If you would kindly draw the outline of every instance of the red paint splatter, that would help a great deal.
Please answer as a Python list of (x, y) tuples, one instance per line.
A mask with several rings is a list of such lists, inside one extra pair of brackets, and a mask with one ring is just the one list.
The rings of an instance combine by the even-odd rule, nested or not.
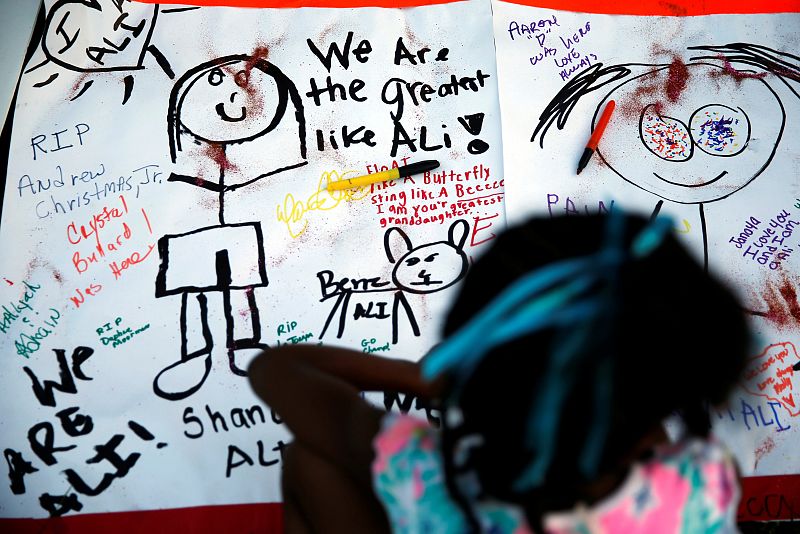
[(756, 469), (760, 460), (767, 454), (773, 450), (776, 445), (772, 437), (767, 437), (755, 451), (755, 458), (754, 469)]
[(675, 49), (670, 49), (665, 47), (658, 43), (653, 43), (650, 48), (651, 59), (653, 59), (653, 63), (656, 63), (656, 57), (662, 56), (675, 57), (676, 53)]
[(679, 16), (685, 16), (689, 11), (683, 6), (674, 3), (662, 0), (657, 3), (661, 6), (668, 10), (672, 15)]
[(264, 67), (259, 66), (259, 62), (265, 61), (269, 54), (269, 48), (265, 45), (259, 45), (254, 50), (247, 60), (244, 60), (244, 67), (240, 70), (240, 62), (236, 62), (222, 67), (228, 75), (232, 77), (237, 86), (241, 88), (247, 95), (246, 107), (248, 116), (257, 116), (264, 112), (264, 102), (263, 93), (258, 84), (251, 83), (251, 73), (254, 68), (264, 71)]
[(771, 281), (767, 283), (766, 290), (761, 294), (768, 306), (768, 311), (763, 315), (769, 320), (781, 327), (787, 326), (794, 322), (800, 324), (800, 302), (798, 302), (797, 293), (793, 283), (784, 275), (779, 285)]
[(211, 192), (208, 192), (203, 191), (198, 201), (198, 205), (205, 209), (213, 211), (218, 211), (219, 207), (219, 196), (215, 195), (207, 194)]
[(217, 163), (221, 170), (237, 170), (237, 167), (227, 158), (223, 144), (214, 143), (210, 143), (205, 146), (204, 151), (206, 155)]
[(84, 73), (79, 74), (76, 79), (72, 86), (70, 93), (67, 99), (70, 100), (76, 98), (80, 91), (78, 91), (82, 89), (87, 78), (91, 73), (87, 72), (82, 72)]
[(59, 284), (63, 284), (63, 277), (61, 273), (57, 270), (53, 270), (52, 276)]
[(14, 283), (7, 279), (8, 278), (3, 278), (9, 286), (13, 286), (14, 284)]
[(26, 270), (24, 275), (23, 280), (30, 280), (32, 272), (36, 269), (44, 266), (45, 264), (41, 259), (37, 258), (33, 258), (27, 263)]
[[(647, 82), (637, 86), (630, 96), (620, 103), (618, 102), (617, 108), (624, 116), (638, 118), (646, 106), (654, 106), (654, 111), (658, 114), (662, 113), (663, 105), (656, 96), (659, 92), (660, 87), (656, 83), (654, 79), (649, 79)], [(657, 71), (651, 71), (654, 75)]]
[[(242, 319), (246, 319), (252, 316), (251, 308), (249, 307), (238, 310), (238, 314)], [(246, 297), (249, 303), (253, 302), (254, 296), (254, 287), (247, 287), (244, 291)], [(252, 268), (250, 272), (253, 272)]]
[(690, 74), (686, 65), (678, 56), (673, 56), (673, 59), (668, 68), (668, 77), (665, 89), (666, 95), (670, 102), (677, 102), (686, 87)]
[(269, 53), (269, 49), (266, 45), (261, 45), (256, 47), (250, 57), (245, 66), (245, 73), (249, 76), (250, 72), (257, 62), (262, 60), (265, 61), (268, 59)]
[(738, 83), (746, 79), (764, 79), (769, 74), (766, 72), (756, 73), (737, 70), (732, 65), (726, 58), (724, 55), (720, 54), (717, 56), (723, 63), (723, 68), (720, 72), (716, 70), (712, 72), (712, 77), (730, 76)]
[(239, 71), (234, 76), (234, 80), (236, 84), (240, 87), (244, 89), (249, 89), (250, 69)]
[(335, 23), (331, 23), (323, 29), (323, 30), (317, 37), (317, 44), (319, 45), (324, 42), (325, 39), (331, 34), (335, 27)]
[(256, 47), (244, 65), (244, 69), (232, 74), (237, 85), (246, 91), (251, 98), (256, 99), (258, 96), (258, 89), (250, 84), (251, 70), (261, 61), (266, 61), (269, 54), (269, 47), (261, 45)]

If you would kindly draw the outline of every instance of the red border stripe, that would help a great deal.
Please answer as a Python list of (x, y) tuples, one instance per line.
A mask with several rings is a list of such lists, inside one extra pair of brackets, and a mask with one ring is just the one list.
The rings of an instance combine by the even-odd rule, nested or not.
[[(505, 0), (511, 3), (551, 9), (589, 13), (664, 16), (693, 16), (713, 14), (743, 14), (800, 12), (800, 0), (728, 0), (724, 2), (704, 0), (656, 0), (652, 1), (632, 0), (618, 0), (614, 2), (593, 0)], [(453, 3), (461, 0), (135, 0), (144, 3), (174, 4), (203, 6), (258, 7), (287, 8), (310, 7), (344, 8), (367, 7), (401, 8), (437, 4)]]
[(368, 7), (401, 8), (416, 7), (426, 5), (454, 3), (464, 0), (133, 0), (142, 3), (166, 5), (175, 4), (209, 7), (220, 6), (254, 8), (297, 8), (304, 7), (327, 8), (347, 8)]
[(598, 0), (504, 0), (510, 3), (558, 10), (590, 13), (653, 16), (695, 16), (715, 14), (746, 14), (800, 12), (800, 0), (728, 0), (724, 2), (701, 0), (657, 0), (653, 1), (631, 0), (618, 0), (614, 2)]
[[(109, 534), (124, 534), (225, 533), (249, 533), (276, 534), (282, 532), (283, 520), (281, 503), (252, 504), (209, 506), (147, 511), (139, 511), (98, 514), (78, 514), (48, 519), (0, 519), (0, 532), (8, 534)], [(747, 477), (742, 480), (742, 500), (739, 507), (738, 521), (753, 521), (800, 520), (800, 474), (775, 476)]]
[(282, 505), (278, 503), (261, 503), (257, 504), (224, 505), (145, 511), (138, 511), (96, 514), (79, 514), (47, 519), (0, 519), (0, 532), (7, 534), (148, 534), (200, 533), (217, 534), (223, 533), (240, 534), (248, 533), (275, 534), (283, 532), (283, 522)]
[(800, 521), (800, 474), (771, 476), (747, 477), (742, 479), (742, 495), (737, 517), (739, 521), (763, 521), (786, 520)]

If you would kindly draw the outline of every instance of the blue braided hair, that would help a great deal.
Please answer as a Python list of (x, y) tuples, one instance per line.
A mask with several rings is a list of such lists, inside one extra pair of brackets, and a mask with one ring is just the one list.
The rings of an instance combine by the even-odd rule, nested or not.
[[(618, 379), (630, 362), (620, 362), (619, 354), (630, 350), (619, 346), (621, 323), (631, 317), (626, 292), (648, 291), (648, 286), (660, 283), (637, 275), (638, 288), (629, 284), (631, 264), (660, 264), (666, 270), (677, 257), (678, 274), (688, 272), (704, 286), (707, 276), (669, 234), (673, 222), (664, 216), (650, 222), (616, 211), (605, 217), (582, 217), (572, 221), (535, 221), (539, 233), (519, 229), (506, 236), (474, 267), (450, 316), (480, 288), (470, 287), (470, 277), (484, 281), (499, 257), (519, 273), (505, 273), (506, 280), (520, 274), (490, 297), (471, 297), (488, 301), (453, 330), (423, 361), (423, 375), (430, 380), (444, 374), (449, 379), (449, 392), (445, 399), (445, 462), (460, 502), (470, 502), (489, 492), (493, 497), (525, 503), (527, 497), (549, 486), (554, 474), (568, 472), (578, 481), (591, 481), (606, 469), (610, 437), (617, 430), (616, 413)], [(499, 404), (495, 397), (508, 397), (523, 420), (507, 423), (521, 427), (508, 431), (507, 458), (495, 444), (493, 460), (481, 457), (491, 448), (492, 428), (504, 423), (490, 422), (487, 429), (471, 420), (503, 419), (500, 413), (487, 413)], [(574, 465), (563, 468), (564, 428), (574, 411), (576, 391), (583, 392), (585, 423), (578, 433), (580, 438), (567, 446), (574, 452)], [(495, 383), (487, 385), (482, 374), (505, 376), (524, 384), (524, 368), (536, 369), (526, 388)], [(486, 474), (487, 470), (503, 471), (502, 484), (486, 483)], [(513, 257), (515, 252), (521, 257), (533, 253), (525, 246), (542, 251), (534, 262)], [(678, 405), (656, 409), (652, 423)], [(547, 230), (563, 233), (555, 239), (547, 239)], [(558, 245), (558, 240), (574, 240), (573, 245)], [(738, 311), (731, 298), (725, 303)], [(535, 358), (536, 363), (518, 363)], [(667, 247), (667, 254), (655, 252)], [(483, 461), (486, 469), (475, 467)]]

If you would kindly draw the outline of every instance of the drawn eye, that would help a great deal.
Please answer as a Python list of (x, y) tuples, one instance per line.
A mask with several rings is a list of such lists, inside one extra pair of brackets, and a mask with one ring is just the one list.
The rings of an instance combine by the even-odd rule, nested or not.
[(408, 266), (412, 266), (420, 262), (419, 258), (413, 257), (406, 260), (406, 265)]
[(208, 79), (208, 83), (213, 86), (219, 86), (222, 82), (225, 75), (220, 68), (215, 68), (209, 72)]
[(715, 104), (702, 107), (695, 111), (690, 120), (691, 132), (697, 146), (708, 155), (727, 157), (738, 155), (747, 145), (750, 138), (750, 120), (741, 108), (734, 109), (723, 105)]
[(650, 105), (644, 108), (640, 120), (640, 138), (647, 148), (658, 157), (665, 160), (678, 162), (687, 161), (693, 155), (693, 143), (689, 129), (680, 121), (671, 117), (661, 116), (656, 110), (654, 105)]
[(246, 88), (248, 87), (250, 74), (245, 69), (236, 73), (234, 77), (235, 82), (239, 87)]
[(439, 253), (434, 253), (426, 257), (424, 261), (427, 262), (433, 262), (438, 254)]

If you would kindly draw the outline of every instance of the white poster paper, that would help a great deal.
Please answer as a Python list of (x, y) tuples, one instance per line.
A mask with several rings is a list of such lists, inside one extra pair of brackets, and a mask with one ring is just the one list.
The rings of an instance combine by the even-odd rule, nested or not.
[[(502, 154), (490, 3), (468, 2), (403, 9), (284, 9), (187, 8), (101, 0), (97, 3), (48, 1), (44, 38), (21, 78), (0, 231), (0, 347), (5, 357), (0, 373), (2, 443), (11, 472), (0, 497), (0, 517), (27, 517), (96, 512), (279, 501), (280, 452), (291, 436), (251, 391), (244, 373), (252, 356), (266, 347), (304, 342), (347, 346), (370, 352), (417, 360), (436, 341), (444, 311), (471, 261), (504, 225)], [(426, 159), (439, 160), (440, 168), (408, 178), (358, 189), (329, 193), (327, 183)], [(395, 410), (399, 398), (386, 397)]]
[[(618, 207), (652, 216), (672, 216), (676, 232), (707, 268), (727, 280), (739, 294), (759, 336), (741, 386), (733, 394), (728, 409), (710, 412), (716, 431), (735, 453), (745, 476), (800, 473), (797, 445), (800, 438), (800, 356), (800, 308), (797, 298), (800, 233), (800, 207), (798, 135), (800, 131), (800, 62), (796, 55), (800, 18), (797, 14), (660, 17), (614, 16), (550, 10), (493, 2), (508, 197), (507, 214), (510, 225), (533, 214), (568, 215), (605, 212)], [(603, 110), (611, 99), (617, 104), (596, 151), (586, 168), (577, 175), (577, 163)], [(658, 372), (655, 362), (643, 361), (643, 373)]]

